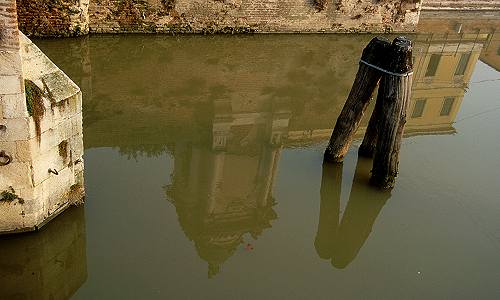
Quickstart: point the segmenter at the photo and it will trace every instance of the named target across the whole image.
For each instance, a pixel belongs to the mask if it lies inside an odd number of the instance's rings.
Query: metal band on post
[[[411,71],[404,73],[396,73],[392,72],[380,67],[369,63],[361,59],[360,58],[360,63],[362,63],[366,65],[384,73],[387,74],[400,77],[406,77],[412,75],[413,75],[413,71]]]

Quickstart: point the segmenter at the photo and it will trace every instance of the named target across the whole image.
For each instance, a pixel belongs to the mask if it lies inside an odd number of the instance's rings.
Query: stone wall
[[[11,186],[15,186],[18,192],[31,189],[29,164],[30,158],[18,156],[16,140],[27,139],[30,123],[25,100],[19,39],[19,32],[17,28],[17,23],[15,2],[11,0],[0,0],[0,118],[0,229],[21,227],[26,215],[26,211],[20,203],[13,205],[13,199],[7,200],[11,194]]]
[[[139,32],[187,33],[228,33],[263,32],[358,32],[413,31],[418,20],[421,0],[321,0],[321,5],[317,5],[318,0],[18,0],[17,4],[21,31],[28,35],[45,36],[66,36],[84,34],[89,31],[100,33]]]
[[[365,0],[334,0],[327,2],[323,9],[319,10],[313,1],[300,0],[142,0],[97,0],[91,2],[89,7],[90,27],[90,32],[180,32],[217,33],[264,32],[331,32],[370,31],[376,32],[387,31],[412,31],[418,20],[420,0],[383,0],[379,1]]]
[[[81,93],[79,88],[40,51],[32,42],[17,30],[16,9],[14,0],[0,0],[0,41],[0,212],[0,233],[37,229],[75,201],[80,201],[83,196],[83,151]]]
[[[452,11],[426,10],[421,12],[419,23],[417,27],[419,32],[440,33],[489,33],[495,32],[500,25],[500,11],[483,11],[479,10],[475,11]]]
[[[423,0],[422,7],[426,10],[436,10],[440,11],[445,10],[500,10],[500,0],[476,0],[472,1],[468,0]]]
[[[19,27],[22,32],[29,36],[74,36],[88,33],[88,26],[89,22],[88,11],[89,0],[17,0],[17,7],[19,19]]]

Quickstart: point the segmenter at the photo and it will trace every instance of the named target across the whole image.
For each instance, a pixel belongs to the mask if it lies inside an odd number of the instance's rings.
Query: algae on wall
[[[43,92],[35,83],[27,79],[24,81],[25,85],[26,100],[27,110],[30,116],[32,116],[35,122],[35,126],[38,139],[40,141],[41,131],[41,119],[43,118],[45,111],[45,107],[43,101]]]
[[[19,203],[22,204],[24,203],[24,199],[20,198],[12,187],[8,188],[10,189],[1,192],[0,195],[0,202],[9,202],[9,203],[15,200],[18,200]]]

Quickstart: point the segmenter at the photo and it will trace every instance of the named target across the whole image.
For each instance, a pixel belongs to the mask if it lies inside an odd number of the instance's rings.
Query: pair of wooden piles
[[[379,86],[378,93],[373,114],[371,115],[365,135],[359,150],[359,155],[367,157],[373,157],[373,164],[370,182],[374,185],[381,188],[392,188],[398,173],[399,155],[406,118],[407,107],[410,99],[413,73],[412,58],[412,42],[405,37],[397,37],[391,42],[385,38],[377,37],[372,39],[363,51],[358,71],[348,98],[338,118],[329,143],[324,155],[325,162],[341,163],[352,142],[357,128],[378,84]]]

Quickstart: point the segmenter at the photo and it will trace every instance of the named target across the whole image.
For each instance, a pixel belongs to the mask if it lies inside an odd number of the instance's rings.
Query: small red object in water
[[[246,243],[245,250],[249,251],[254,249],[252,245],[248,243],[247,245]]]

